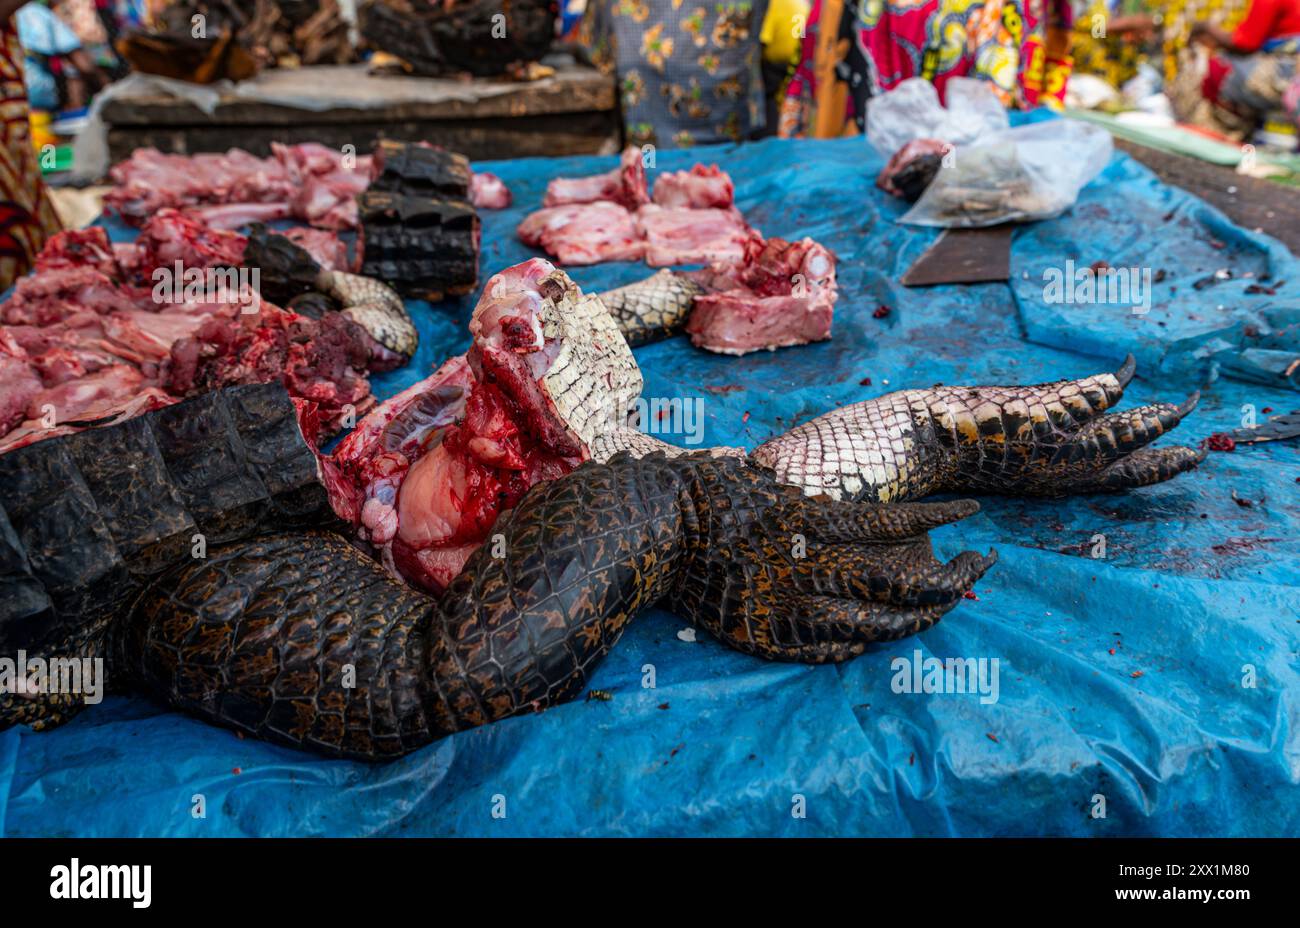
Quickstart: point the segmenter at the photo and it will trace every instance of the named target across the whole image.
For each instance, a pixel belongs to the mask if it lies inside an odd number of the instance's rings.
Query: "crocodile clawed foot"
[[[718,534],[702,550],[698,562],[687,565],[671,602],[673,609],[737,649],[771,659],[818,663],[841,661],[860,654],[871,642],[892,640],[926,630],[961,601],[972,586],[996,561],[996,553],[963,552],[946,563],[935,558],[927,531],[974,514],[980,507],[972,501],[885,504],[842,502],[781,489],[768,497],[761,485],[737,494],[732,484],[726,511],[733,514],[724,521],[707,520]],[[716,491],[738,478],[742,482],[771,480],[765,473],[731,462],[710,464],[710,489]]]
[[[1184,446],[1155,449],[1146,447],[1181,423],[1196,408],[1200,394],[1195,392],[1180,404],[1157,403],[1120,411],[1104,411],[1119,401],[1136,368],[1131,354],[1117,373],[1051,386],[1052,396],[1066,408],[1074,423],[1057,419],[1064,432],[1035,453],[1036,462],[1027,468],[1024,485],[1015,489],[1031,495],[1058,496],[1078,493],[1118,491],[1158,483],[1197,466],[1205,454]],[[1105,397],[1103,402],[1078,403],[1090,385],[1096,385]]]

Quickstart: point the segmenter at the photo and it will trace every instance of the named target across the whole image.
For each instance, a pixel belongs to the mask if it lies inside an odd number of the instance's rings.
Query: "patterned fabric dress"
[[[1085,73],[1100,77],[1117,89],[1137,75],[1139,66],[1147,57],[1145,48],[1127,36],[1097,29],[1098,25],[1118,17],[1150,12],[1151,3],[1140,0],[1084,0],[1075,4],[1075,14],[1072,34],[1071,55],[1074,63],[1072,73]]]
[[[30,140],[29,109],[23,74],[24,55],[13,22],[0,23],[0,132],[3,136],[0,140],[0,290],[6,289],[18,278],[28,271],[48,236],[59,230],[59,224],[44,187],[35,150]]]
[[[1068,55],[1071,8],[1068,0],[816,0],[801,60],[788,85],[781,116],[781,135],[834,135],[863,130],[866,99],[889,90],[907,78],[922,77],[934,83],[942,98],[947,80],[957,76],[987,79],[1007,107],[1057,105],[1062,100],[1071,62]]]
[[[597,66],[617,74],[628,144],[674,147],[742,140],[764,125],[759,32],[767,6],[766,0],[727,0],[705,3],[695,0],[590,0],[577,39]]]

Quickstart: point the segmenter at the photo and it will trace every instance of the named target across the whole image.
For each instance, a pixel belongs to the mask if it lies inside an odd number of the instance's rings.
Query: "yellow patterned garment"
[[[0,290],[7,289],[19,277],[27,273],[48,236],[59,230],[59,224],[46,192],[30,137],[29,108],[23,74],[23,51],[18,40],[16,29],[11,20],[0,25],[0,179]]]
[[[1138,64],[1156,57],[1154,63],[1163,73],[1166,81],[1172,81],[1178,73],[1178,56],[1187,47],[1190,30],[1195,22],[1210,21],[1231,32],[1244,16],[1249,6],[1249,0],[1127,0],[1117,3],[1112,0],[1084,0],[1075,6],[1076,13],[1072,36],[1071,54],[1076,72],[1098,75],[1117,88],[1136,75]],[[1099,21],[1143,13],[1160,14],[1158,52],[1154,41],[1149,49],[1115,34],[1098,36],[1095,26]]]
[[[1103,0],[1092,0],[1080,5],[1082,12],[1076,15],[1071,38],[1071,56],[1074,62],[1074,71],[1098,76],[1117,88],[1136,76],[1139,64],[1149,57],[1141,45],[1124,36],[1112,33],[1099,35],[1098,24],[1122,14],[1112,10],[1113,4]],[[1125,9],[1124,13],[1134,12]]]
[[[1162,8],[1164,15],[1164,39],[1162,49],[1162,60],[1164,76],[1167,81],[1173,81],[1178,74],[1179,54],[1188,47],[1190,31],[1195,22],[1210,21],[1231,33],[1244,17],[1250,5],[1250,0],[1167,0],[1169,1],[1153,5]]]

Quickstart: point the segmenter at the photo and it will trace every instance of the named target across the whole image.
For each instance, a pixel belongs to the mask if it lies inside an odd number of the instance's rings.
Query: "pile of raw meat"
[[[527,216],[516,231],[523,243],[541,248],[566,265],[583,265],[611,261],[645,261],[652,267],[686,264],[728,263],[742,260],[751,229],[735,206],[732,180],[715,166],[695,165],[691,171],[670,172],[659,177],[650,196],[641,151],[629,147],[622,155],[619,167],[605,174],[575,179],[555,179],[548,185],[543,208]]]
[[[687,328],[694,344],[711,351],[736,355],[829,339],[837,291],[834,254],[808,237],[793,243],[778,238],[766,239],[748,224],[734,205],[734,186],[729,176],[714,165],[697,164],[690,170],[661,174],[650,197],[641,152],[631,147],[623,152],[619,167],[603,175],[550,181],[542,208],[528,216],[516,230],[522,242],[553,254],[562,264],[579,265],[614,260],[644,260],[653,267],[705,263],[705,271],[679,273],[704,289],[694,300]]]
[[[367,377],[369,349],[365,330],[336,312],[313,320],[262,301],[255,291],[227,293],[214,302],[209,289],[172,289],[168,275],[155,275],[156,270],[239,267],[247,241],[242,235],[209,227],[176,209],[161,208],[144,223],[135,244],[111,244],[103,228],[66,231],[53,237],[37,259],[35,272],[17,283],[11,296],[0,307],[0,453],[39,440],[132,416],[192,394],[230,384],[280,380],[320,426],[311,439],[334,433],[345,420],[364,414],[374,403]],[[329,269],[347,254],[334,235],[306,229],[288,232]]]
[[[370,155],[345,154],[317,143],[286,145],[272,143],[272,157],[261,158],[234,147],[223,154],[170,155],[151,148],[136,149],[129,158],[109,170],[115,186],[105,197],[105,206],[131,225],[139,225],[160,209],[170,207],[187,212],[213,228],[234,229],[247,224],[291,218],[318,228],[333,230],[355,229],[359,223],[356,197],[370,186],[374,168]],[[510,193],[501,180],[490,173],[471,177],[470,195],[476,208],[502,208],[509,205]]]

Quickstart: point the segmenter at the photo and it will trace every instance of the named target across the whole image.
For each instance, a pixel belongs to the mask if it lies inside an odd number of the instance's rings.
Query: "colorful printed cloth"
[[[1163,63],[1166,82],[1173,83],[1186,65],[1184,52],[1189,48],[1191,27],[1199,22],[1212,22],[1231,32],[1244,19],[1252,0],[1165,0],[1153,5],[1163,12]]]
[[[1117,17],[1150,12],[1150,4],[1133,0],[1080,0],[1074,4],[1074,17],[1070,53],[1073,60],[1072,73],[1085,73],[1100,77],[1113,87],[1119,88],[1137,75],[1139,65],[1148,57],[1144,48],[1125,34],[1107,33],[1103,27],[1106,21]]]
[[[781,122],[781,134],[823,136],[863,130],[866,100],[916,75],[934,82],[942,98],[946,82],[954,76],[975,77],[989,81],[1006,107],[1025,107],[1062,100],[1071,62],[1067,53],[1071,9],[1068,0],[859,0],[845,4],[843,0],[816,0],[801,61],[787,87]]]
[[[596,66],[617,73],[628,144],[675,147],[743,140],[764,125],[759,33],[768,0],[738,0],[704,5],[695,0],[590,0],[578,37]]]
[[[47,196],[30,136],[29,107],[23,73],[24,52],[19,42],[16,28],[12,21],[0,23],[0,290],[6,289],[29,270],[36,254],[41,250],[48,235],[58,231],[59,223]]]

